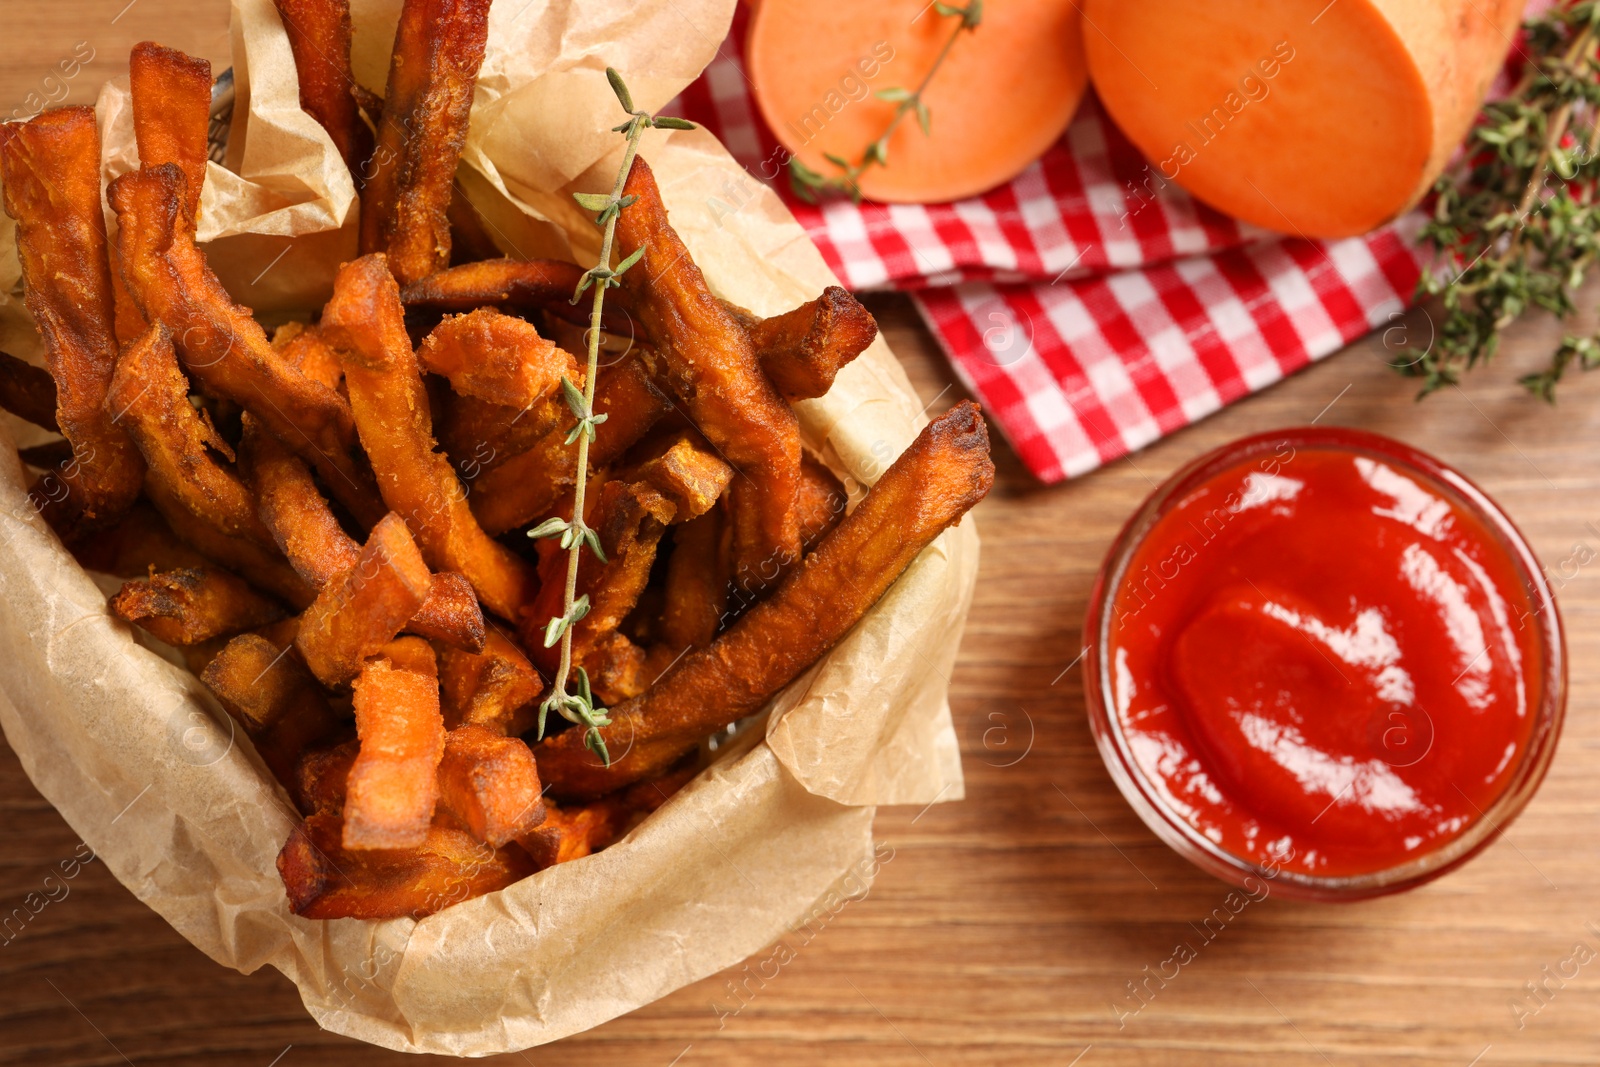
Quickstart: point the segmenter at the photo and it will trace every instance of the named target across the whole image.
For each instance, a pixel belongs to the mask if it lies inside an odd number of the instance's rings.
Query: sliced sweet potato
[[[499,631],[490,629],[483,652],[475,654],[449,648],[439,649],[440,682],[446,725],[452,729],[464,724],[478,724],[505,735],[520,734],[533,727],[537,701],[544,691],[545,683],[525,654]]]
[[[1425,194],[1467,132],[1516,35],[1524,4],[1510,0],[1402,0],[1330,4],[1323,0],[1293,0],[1265,6],[1236,0],[1199,4],[1170,1],[1085,0],[1084,17],[1095,30],[1084,35],[1089,69],[1099,99],[1158,173],[1224,213],[1259,226],[1303,237],[1335,238],[1365,233],[1404,211]]]
[[[354,707],[360,750],[349,772],[342,839],[343,848],[355,850],[416,848],[426,842],[438,795],[436,773],[445,748],[445,732],[440,712],[438,678],[431,651],[421,638],[401,638],[391,652],[368,659],[354,685]]]
[[[0,351],[0,407],[35,425],[53,432],[60,432],[56,421],[57,393],[55,384],[50,372]]]
[[[729,307],[751,338],[764,372],[788,401],[821,397],[829,391],[837,374],[871,344],[878,332],[875,320],[852,294],[840,287],[831,285],[817,298],[789,312],[763,320],[739,308]]]
[[[274,0],[288,36],[295,64],[301,107],[317,121],[328,134],[360,187],[373,149],[372,133],[360,115],[352,88],[355,84],[350,64],[352,32],[348,0]]]
[[[522,410],[555,393],[571,359],[540,335],[532,323],[486,308],[469,313],[446,317],[428,336],[416,353],[421,364],[429,372],[446,377],[456,393],[506,407]]]
[[[292,788],[295,782],[295,770],[305,749],[324,740],[340,726],[324,691],[294,651],[289,634],[246,633],[234,638],[202,669],[201,678],[252,739],[262,757],[279,781]]]
[[[459,819],[476,838],[498,848],[538,826],[545,816],[538,773],[532,752],[520,738],[506,736],[484,726],[468,723],[451,730],[447,736],[444,755],[438,770],[440,807]]]

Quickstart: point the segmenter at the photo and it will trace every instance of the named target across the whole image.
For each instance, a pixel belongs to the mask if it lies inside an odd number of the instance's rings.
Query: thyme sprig
[[[959,22],[946,40],[935,60],[914,91],[895,86],[878,90],[873,95],[879,99],[895,102],[897,106],[884,132],[867,147],[861,159],[854,163],[835,153],[825,153],[825,158],[843,173],[829,177],[809,167],[796,158],[791,158],[788,165],[790,184],[795,194],[807,203],[817,203],[822,195],[843,193],[859,204],[861,197],[858,178],[874,165],[888,166],[889,140],[906,118],[914,114],[925,136],[931,135],[931,112],[923,98],[927,88],[962,33],[975,31],[982,21],[983,0],[972,0],[964,7],[938,1],[932,5],[934,9],[942,17],[959,17]]]
[[[1526,46],[1532,57],[1510,96],[1485,106],[1468,140],[1464,161],[1436,182],[1432,216],[1420,234],[1434,250],[1434,268],[1419,279],[1418,296],[1441,296],[1444,314],[1433,343],[1420,359],[1399,369],[1424,379],[1421,396],[1459,381],[1463,373],[1495,355],[1502,330],[1534,306],[1565,319],[1575,310],[1575,294],[1600,253],[1600,56],[1600,2],[1568,0],[1524,25]],[[1563,374],[1575,364],[1586,370],[1600,366],[1600,335],[1563,337],[1546,369],[1519,379],[1532,393],[1552,402]]]
[[[573,626],[589,612],[589,597],[576,595],[582,549],[587,546],[603,564],[606,560],[597,532],[585,523],[585,494],[588,477],[589,448],[607,414],[594,412],[594,405],[605,292],[611,287],[620,287],[622,276],[641,259],[643,246],[614,267],[610,265],[617,218],[637,197],[622,195],[644,131],[650,128],[689,130],[696,126],[681,118],[652,115],[636,108],[620,73],[608,67],[605,74],[628,119],[612,129],[626,136],[626,150],[611,194],[573,193],[578,205],[595,213],[594,221],[604,232],[596,265],[582,275],[570,303],[577,305],[585,291],[593,289],[584,386],[580,389],[564,376],[561,385],[564,398],[577,421],[566,437],[566,444],[578,446],[572,519],[551,518],[529,531],[530,538],[560,537],[560,547],[569,552],[562,614],[547,621],[543,643],[548,649],[560,641],[559,667],[549,695],[540,705],[537,731],[542,739],[550,710],[585,728],[584,744],[608,766],[611,758],[599,729],[611,724],[605,708],[596,705],[585,669],[577,666],[577,692],[570,692]]]

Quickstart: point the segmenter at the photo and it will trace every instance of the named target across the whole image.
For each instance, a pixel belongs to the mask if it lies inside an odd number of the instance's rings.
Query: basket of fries
[[[234,0],[234,106],[224,154],[209,160],[214,81],[209,64],[147,42],[97,102],[0,127],[0,405],[5,408],[0,628],[14,661],[0,677],[0,725],[36,785],[123,883],[212,959],[245,972],[270,964],[290,977],[323,1027],[399,1050],[479,1056],[529,1047],[588,1028],[741,960],[872,881],[874,805],[957,799],[962,780],[945,690],[976,572],[977,537],[965,515],[993,481],[983,418],[968,402],[929,423],[869,315],[834,279],[792,219],[708,134],[655,112],[696,75],[731,19],[732,0],[591,10],[559,0],[520,13],[482,0],[402,0],[362,6],[353,25],[346,0]]]

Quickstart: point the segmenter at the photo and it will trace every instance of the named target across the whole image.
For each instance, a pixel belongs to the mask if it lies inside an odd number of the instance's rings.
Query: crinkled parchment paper
[[[291,916],[273,861],[295,818],[288,801],[200,683],[108,615],[102,589],[76,565],[30,507],[9,421],[0,431],[0,638],[10,662],[0,676],[0,725],[34,783],[123,883],[212,959],[245,972],[271,964],[295,982],[315,1019],[331,1030],[402,1051],[481,1056],[541,1044],[596,1025],[745,958],[806,921],[816,906],[871,881],[873,805],[958,799],[962,780],[945,690],[976,573],[977,537],[970,521],[940,537],[838,648],[779,697],[766,723],[724,749],[718,762],[616,846],[422,920],[312,922]],[[609,187],[620,157],[617,108],[602,75],[607,63],[622,70],[640,107],[660,107],[698,74],[727,30],[734,0],[647,0],[626,4],[507,0],[495,3],[462,182],[508,254],[594,258],[597,233],[567,193]],[[270,0],[234,0],[235,63],[240,95],[226,167],[210,167],[199,231],[231,292],[260,311],[312,311],[325,300],[335,262],[353,252],[357,194],[324,133],[299,110],[289,47]],[[706,133],[651,133],[645,144],[676,226],[722,296],[763,314],[786,310],[835,282],[820,256],[779,202]],[[799,405],[806,444],[855,485],[869,485],[926,421],[901,370],[882,340],[842,373],[829,396]],[[355,0],[357,78],[380,92],[399,0]],[[36,357],[20,299],[13,227],[0,220],[0,345]],[[109,83],[99,101],[108,173],[136,165],[125,84]]]

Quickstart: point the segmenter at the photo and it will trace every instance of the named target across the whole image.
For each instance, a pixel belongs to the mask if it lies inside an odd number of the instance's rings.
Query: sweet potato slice
[[[311,670],[327,686],[350,684],[362,671],[364,662],[396,637],[424,603],[431,587],[431,576],[403,520],[391,513],[374,528],[355,565],[327,583],[303,617],[296,645]]]
[[[245,582],[219,568],[208,566],[153,573],[148,577],[127,582],[109,602],[115,615],[146,630],[159,640],[174,646],[191,646],[273,622],[285,615],[282,606],[257,594]]]
[[[483,652],[475,654],[449,648],[439,649],[439,666],[443,707],[447,726],[453,729],[464,724],[477,724],[506,735],[521,734],[532,727],[536,710],[535,703],[544,691],[545,683],[525,654],[511,641],[496,630],[490,629]]]
[[[332,494],[344,503],[364,528],[373,525],[383,514],[370,470],[355,452],[356,432],[348,404],[332,389],[302,374],[275,352],[248,309],[234,303],[206,263],[183,220],[184,176],[176,165],[166,164],[123,175],[111,184],[108,197],[119,218],[117,245],[124,280],[145,317],[166,325],[186,369],[206,392],[232,400],[258,417],[281,440],[316,468]]]
[[[515,620],[532,595],[537,578],[530,565],[485,534],[468,505],[465,494],[447,458],[436,451],[430,409],[420,367],[405,330],[398,289],[382,255],[369,255],[341,267],[321,324],[324,334],[340,353],[360,436],[378,476],[385,501],[407,521],[431,566],[464,574],[486,606],[506,619]]]
[[[6,213],[17,222],[17,245],[25,286],[25,302],[44,340],[47,366],[57,390],[55,423],[73,446],[76,462],[59,474],[66,491],[48,494],[41,504],[45,516],[57,530],[102,528],[124,514],[139,493],[144,463],[124,429],[116,425],[103,404],[117,357],[111,276],[100,188],[100,142],[93,108],[69,107],[48,111],[25,123],[0,126],[0,169]]]
[[[690,652],[648,690],[611,710],[612,723],[603,733],[615,761],[607,768],[583,746],[583,730],[568,730],[541,743],[536,750],[541,776],[556,797],[590,798],[664,771],[709,733],[753,712],[836,644],[939,533],[956,522],[987,493],[994,479],[986,429],[976,405],[965,401],[932,422],[886,472],[858,506],[777,589],[707,647]]]
[[[752,571],[773,562],[783,570],[798,562],[801,550],[796,515],[801,448],[797,418],[763,373],[748,334],[711,292],[681,239],[672,228],[648,163],[636,158],[626,184],[627,194],[638,199],[619,216],[616,233],[620,256],[628,256],[643,248],[643,257],[623,279],[635,315],[661,360],[660,376],[684,402],[695,425],[738,472],[731,500],[736,573]]]
[[[699,771],[693,760],[687,760],[679,767],[657,778],[645,781],[603,799],[582,805],[560,806],[545,800],[546,815],[543,821],[517,838],[517,842],[540,869],[587,856],[612,844],[646,816],[657,810]]]
[[[1083,5],[1088,66],[1098,96],[1124,133],[1150,159],[1151,169],[1227,215],[1293,236],[1334,238],[1362,234],[1395,217],[1425,194],[1466,134],[1515,37],[1524,5],[1506,0],[1408,0],[1328,5],[1325,0],[1295,0],[1263,7],[1231,0],[1202,4],[1089,0]]]
[[[240,457],[257,495],[260,517],[293,567],[306,581],[319,590],[360,561],[361,546],[346,534],[312,478],[308,468],[247,413]],[[464,577],[449,571],[432,575],[427,599],[405,627],[413,633],[447,642],[470,651],[482,650],[485,638],[485,622],[474,592]]]
[[[573,489],[576,470],[575,449],[565,443],[565,437],[573,419],[569,416],[528,451],[495,466],[472,483],[471,508],[486,532],[496,535],[547,517],[564,495]],[[600,372],[596,388],[595,411],[608,415],[590,449],[591,467],[601,468],[620,459],[656,422],[673,409],[671,403],[656,386],[641,359],[631,357]]]
[[[446,317],[426,338],[416,353],[421,364],[427,371],[446,377],[456,393],[506,407],[524,409],[556,392],[571,359],[540,335],[532,323],[489,309],[483,309],[466,314]]]
[[[452,393],[445,398],[438,420],[439,441],[464,483],[473,483],[485,473],[535,447],[543,437],[565,421],[571,422],[570,409],[561,395],[549,397],[524,408],[511,408]],[[575,360],[571,360],[571,378],[576,386],[583,379]]]
[[[333,746],[311,749],[303,753],[296,765],[291,793],[303,815],[328,814],[338,816],[342,812],[346,795],[349,772],[359,752],[359,741],[352,739]]]
[[[403,0],[375,147],[362,201],[360,245],[363,253],[386,252],[396,277],[405,284],[449,266],[451,242],[448,214],[456,168],[465,138],[478,70],[485,55],[490,0]]]
[[[346,850],[418,848],[427,838],[438,795],[436,773],[445,749],[445,732],[440,712],[438,678],[431,650],[420,638],[401,638],[389,653],[368,659],[354,685],[354,706],[360,749],[349,773],[342,842]]]
[[[789,402],[820,397],[828,392],[838,372],[869,346],[878,334],[875,320],[852,294],[840,287],[831,285],[818,297],[787,313],[763,320],[743,310],[729,306],[751,338],[764,372]]]
[[[340,726],[330,706],[325,692],[293,650],[292,645],[257,633],[247,633],[234,638],[201,672],[201,678],[235,720],[242,724],[262,757],[279,781],[292,788],[295,782],[295,770],[305,749],[324,740]]]
[[[339,816],[318,813],[295,828],[276,862],[294,914],[313,919],[354,918],[364,919],[423,918],[453,904],[505,888],[533,872],[533,864],[524,851],[514,847],[494,849],[464,831],[438,826],[428,828],[418,847],[394,850],[347,850],[341,843],[345,830]]]
[[[57,390],[53,379],[48,371],[0,351],[0,407],[35,425],[53,432],[60,432],[56,420]]]
[[[520,738],[504,736],[487,727],[467,723],[448,732],[444,756],[438,768],[439,806],[461,821],[476,838],[498,848],[529,831],[545,818],[540,781],[532,752]]]
[[[152,569],[160,571],[206,566],[209,562],[204,556],[177,537],[165,520],[148,502],[139,501],[116,523],[94,536],[73,542],[70,546],[78,562],[84,568],[124,578],[135,578],[147,575]]]
[[[887,143],[888,166],[870,166],[859,180],[860,191],[867,199],[896,203],[932,203],[971,198],[1008,181],[1039,158],[1063,134],[1085,92],[1084,38],[1095,34],[1080,23],[1079,0],[1035,0],[1027,5],[987,4],[975,32],[962,32],[923,95],[931,119],[925,129],[909,114]],[[959,23],[958,17],[940,16],[927,0],[878,0],[874,3],[821,6],[801,0],[762,1],[750,21],[744,52],[759,109],[778,139],[801,163],[830,177],[841,173],[829,155],[858,163],[891,122],[898,103],[871,95],[896,87],[913,87],[932,67]],[[1190,40],[1195,52],[1205,51],[1209,42]],[[1163,94],[1167,88],[1159,72],[1151,71]]]
[[[350,65],[352,30],[348,0],[274,0],[288,36],[296,68],[300,106],[318,122],[329,135],[359,187],[364,180],[364,170],[372,156],[373,142],[371,131],[361,117],[352,89],[355,84]]]
[[[130,56],[130,93],[136,142],[141,165],[149,167],[170,163],[177,165],[184,174],[186,220],[192,229],[198,216],[209,151],[208,139],[212,83],[210,62],[148,41],[135,45]]]

